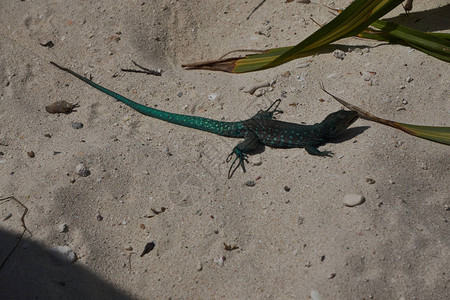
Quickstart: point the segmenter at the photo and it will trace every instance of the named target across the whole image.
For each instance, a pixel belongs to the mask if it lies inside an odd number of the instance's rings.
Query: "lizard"
[[[322,122],[311,125],[305,125],[276,120],[274,115],[283,112],[278,109],[281,99],[274,101],[268,109],[260,111],[249,119],[233,122],[221,121],[202,117],[173,113],[161,110],[140,104],[108,89],[77,73],[53,62],[49,62],[54,66],[72,75],[98,90],[114,98],[142,114],[174,124],[199,130],[230,138],[243,138],[244,140],[236,145],[226,159],[227,164],[236,156],[231,165],[228,172],[229,179],[241,165],[243,172],[246,172],[245,165],[248,161],[248,155],[253,153],[263,146],[268,146],[274,148],[304,148],[310,155],[321,156],[332,156],[332,151],[321,151],[317,148],[329,140],[340,135],[354,122],[358,119],[358,113],[353,111],[339,110],[328,115]]]

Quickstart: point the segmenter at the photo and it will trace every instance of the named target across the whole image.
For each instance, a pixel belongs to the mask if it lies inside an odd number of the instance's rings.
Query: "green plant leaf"
[[[450,127],[443,127],[429,126],[415,125],[397,122],[380,118],[354,105],[349,103],[342,99],[328,92],[324,87],[321,81],[320,86],[323,91],[332,97],[337,101],[349,109],[358,112],[358,117],[375,122],[398,129],[403,131],[411,135],[432,141],[450,146]]]
[[[377,20],[370,25],[380,30],[376,32],[372,31],[364,31],[358,36],[365,38],[388,41],[393,43],[397,43],[410,46],[437,58],[450,63],[450,34],[444,33],[429,33],[423,32],[404,26],[381,20]]]
[[[386,14],[400,4],[404,0],[356,0],[331,21],[322,27],[297,45],[296,46],[270,49],[265,51],[261,54],[248,55],[242,58],[232,58],[221,60],[216,60],[198,63],[182,65],[189,69],[200,69],[217,70],[236,73],[240,73],[261,70],[277,66],[297,58],[308,56],[316,53],[323,47],[339,39],[355,35],[359,33],[370,25],[374,21]]]

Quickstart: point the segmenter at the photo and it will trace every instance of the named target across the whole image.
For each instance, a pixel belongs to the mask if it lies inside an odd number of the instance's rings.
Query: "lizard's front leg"
[[[321,151],[314,146],[310,145],[307,145],[304,147],[307,152],[311,155],[320,156],[325,156],[332,157],[332,156],[334,153],[330,151]]]
[[[228,174],[228,178],[229,180],[240,165],[245,173],[246,171],[245,166],[245,162],[249,163],[248,162],[248,154],[257,149],[260,145],[257,135],[253,132],[247,131],[244,135],[244,141],[235,146],[233,150],[228,157],[226,161],[227,162],[231,161],[233,155],[237,155],[230,167]],[[238,164],[234,167],[238,160],[239,160]]]

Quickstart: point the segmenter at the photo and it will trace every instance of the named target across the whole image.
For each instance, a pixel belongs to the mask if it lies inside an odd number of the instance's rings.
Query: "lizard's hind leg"
[[[283,111],[282,110],[278,110],[278,106],[280,105],[281,101],[281,99],[276,99],[270,106],[270,107],[265,110],[261,110],[252,118],[261,119],[274,119],[274,115],[276,114],[283,113]]]

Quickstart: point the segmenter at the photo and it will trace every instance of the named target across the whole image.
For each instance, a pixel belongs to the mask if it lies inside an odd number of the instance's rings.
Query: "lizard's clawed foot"
[[[335,154],[331,151],[326,151],[328,150],[322,151],[318,150],[316,147],[308,146],[306,146],[305,149],[310,155],[320,156],[325,157],[325,156],[330,157],[331,157]]]
[[[236,157],[233,161],[230,167],[228,174],[228,179],[230,179],[235,172],[241,165],[243,172],[246,172],[245,165],[245,163],[248,163],[248,155],[239,150],[240,149],[235,148],[229,155],[226,160],[227,163],[231,161],[233,155],[236,155]],[[235,166],[236,163],[239,158],[239,163]]]

